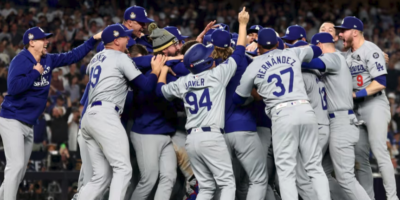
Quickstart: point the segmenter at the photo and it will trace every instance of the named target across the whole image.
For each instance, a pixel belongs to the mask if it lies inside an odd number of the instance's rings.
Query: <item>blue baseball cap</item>
[[[335,43],[333,38],[331,34],[323,32],[324,33],[318,33],[313,36],[311,40],[311,44],[316,45],[319,43]]]
[[[211,36],[211,41],[213,45],[218,47],[225,48],[230,47],[231,39],[230,33],[224,30],[217,30],[213,32]]]
[[[205,35],[210,35],[217,29],[209,29],[206,33]]]
[[[34,27],[29,29],[24,33],[23,38],[23,44],[25,45],[29,44],[29,41],[32,40],[37,40],[45,38],[48,38],[52,36],[54,34],[50,33],[46,33],[39,27]]]
[[[130,37],[132,34],[133,30],[126,30],[119,24],[114,24],[106,27],[103,31],[101,38],[105,45],[111,42],[120,37]]]
[[[355,17],[349,16],[347,17],[346,17],[342,20],[342,24],[338,26],[333,27],[335,28],[340,29],[353,29],[361,31],[363,31],[363,24],[361,20]]]
[[[298,25],[292,25],[287,28],[285,36],[282,37],[283,40],[297,40],[301,38],[306,38],[306,32],[304,28]]]
[[[205,35],[203,39],[203,44],[206,45],[213,43],[211,41],[211,35]]]
[[[237,39],[238,37],[238,33],[231,33],[231,38],[233,39]]]
[[[215,25],[219,25],[220,26],[214,29],[224,30],[230,32],[230,29],[228,25],[221,23]]]
[[[265,46],[274,45],[278,42],[276,33],[274,29],[270,28],[262,28],[258,33],[258,44],[264,47]]]
[[[279,41],[278,48],[278,49],[283,50],[284,48],[284,43],[282,39],[278,37],[277,36],[278,43]]]
[[[234,50],[236,48],[237,38],[232,38],[231,41],[231,46]]]
[[[168,26],[164,28],[166,30],[175,36],[179,41],[184,40],[189,37],[187,36],[182,36],[181,33],[178,28],[177,28],[173,26]]]
[[[210,56],[214,49],[214,46],[210,44],[206,46],[200,43],[197,43],[188,49],[184,56],[183,62],[185,66],[191,73],[195,74],[200,73],[208,69],[213,66],[214,60],[214,59]]]
[[[263,29],[263,27],[259,25],[255,25],[251,26],[247,31],[247,34],[254,33],[258,33],[259,31],[259,30]]]
[[[124,17],[125,20],[131,20],[140,22],[145,23],[155,22],[153,21],[155,20],[148,18],[147,19],[147,14],[144,8],[139,6],[134,6],[130,7],[125,10]]]
[[[308,45],[308,43],[302,40],[298,40],[300,41],[295,42],[297,43],[291,44],[286,43],[286,45],[290,48],[292,48],[302,46]]]

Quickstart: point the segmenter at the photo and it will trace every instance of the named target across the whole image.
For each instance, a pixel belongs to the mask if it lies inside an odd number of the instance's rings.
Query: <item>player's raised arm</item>
[[[249,15],[247,11],[245,11],[246,7],[243,7],[243,10],[238,14],[239,28],[239,33],[236,45],[235,50],[231,56],[235,61],[238,65],[244,57],[245,55],[245,50],[247,31],[247,26],[249,19]]]

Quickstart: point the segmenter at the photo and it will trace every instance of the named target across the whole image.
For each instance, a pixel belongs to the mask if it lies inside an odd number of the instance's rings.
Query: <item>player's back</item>
[[[249,67],[256,74],[256,78],[254,79],[254,83],[257,87],[258,92],[263,98],[268,110],[272,108],[280,103],[299,100],[309,100],[305,90],[301,70],[301,64],[303,61],[310,61],[313,56],[313,50],[309,47],[305,47],[303,48],[297,48],[281,50],[277,49],[266,53],[256,58]]]
[[[342,52],[336,52],[332,53],[326,53],[319,57],[325,64],[326,68],[326,72],[322,76],[321,81],[325,83],[326,93],[328,94],[327,97],[328,111],[331,112],[347,110],[353,109],[353,99],[352,94],[353,90],[352,83],[352,77],[349,69],[347,66],[345,59],[341,53]]]
[[[178,90],[177,95],[183,99],[185,109],[187,116],[186,129],[205,127],[224,128],[225,112],[226,87],[230,79],[234,75],[236,68],[236,62],[231,56],[227,61],[210,70],[207,70],[197,74],[190,74],[180,78],[176,82],[172,82],[174,90]]]
[[[327,98],[325,85],[324,83],[320,81],[319,76],[316,71],[312,70],[304,69],[302,74],[305,86],[306,91],[310,101],[310,103],[312,107],[315,112],[317,118],[318,124],[323,125],[329,125],[328,112]]]
[[[87,72],[89,72],[89,78],[90,76],[89,85],[89,104],[98,101],[104,101],[116,104],[121,110],[123,109],[128,87],[126,75],[125,73],[126,63],[133,62],[127,55],[121,52],[114,50],[105,49],[94,56],[88,66]],[[133,75],[129,75],[130,78],[138,76],[141,72],[136,69]]]

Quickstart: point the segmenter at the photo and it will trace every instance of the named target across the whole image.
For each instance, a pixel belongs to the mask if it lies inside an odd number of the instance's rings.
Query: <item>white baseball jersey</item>
[[[122,110],[124,105],[127,93],[128,87],[127,81],[131,81],[132,80],[141,74],[141,73],[136,66],[132,60],[125,53],[115,50],[105,49],[94,56],[88,66],[87,71],[90,76],[89,85],[89,94],[88,99],[89,105],[94,102],[99,101],[104,101],[113,103],[117,106]]]
[[[225,112],[226,86],[236,71],[237,65],[234,59],[230,57],[224,62],[213,69],[204,71],[198,74],[190,74],[180,78],[176,81],[163,86],[161,90],[164,96],[167,100],[171,100],[175,98],[179,98],[183,99],[185,109],[187,116],[187,121],[185,127],[187,129],[194,128],[207,127],[224,128]]]
[[[301,71],[301,62],[310,62],[313,57],[313,50],[308,46],[304,47],[294,48],[282,50],[277,49],[266,53],[255,58],[251,64],[247,68],[241,79],[240,84],[236,90],[237,94],[243,97],[249,97],[254,84],[257,88],[258,93],[263,97],[266,106],[267,113],[270,113],[270,109],[280,103],[298,100],[308,100],[308,97],[306,93]]]
[[[348,67],[344,58],[340,52],[335,52],[333,53],[328,53],[324,54],[319,57],[325,64],[326,70],[323,74],[321,81],[325,83],[327,95],[328,109],[329,112],[342,111],[349,110],[353,109],[353,100],[352,93],[353,89],[352,84],[352,78]]]
[[[353,87],[354,91],[358,91],[367,87],[375,77],[387,74],[385,63],[384,55],[380,48],[373,43],[366,40],[360,48],[353,52],[351,52],[351,49],[344,53],[345,58],[348,65],[350,69],[353,80]]]
[[[303,79],[305,86],[306,92],[309,98],[311,106],[315,112],[317,119],[319,125],[329,125],[327,98],[325,84],[321,82],[315,70],[303,70],[302,77],[303,75]]]

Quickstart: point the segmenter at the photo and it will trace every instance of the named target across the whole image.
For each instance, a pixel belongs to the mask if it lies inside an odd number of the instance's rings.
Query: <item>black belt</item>
[[[329,113],[329,117],[331,118],[335,118],[335,114],[333,113]],[[350,115],[355,113],[354,112],[353,110],[348,110],[348,114]]]
[[[94,106],[101,106],[102,105],[102,101],[96,101],[91,104],[92,108]],[[115,105],[115,109],[118,113],[120,109],[116,106]]]
[[[211,127],[201,127],[202,131],[205,132],[211,132]],[[192,132],[193,128],[191,128],[187,130],[187,134],[190,134]],[[223,135],[225,133],[224,130],[225,129],[220,129],[220,131]]]
[[[363,97],[361,98],[356,98],[352,101],[355,103],[361,103],[365,101],[367,97]],[[382,91],[379,91],[379,92],[373,95],[371,95],[371,97],[375,97],[379,96],[383,94]]]
[[[18,121],[24,125],[30,127],[28,128],[33,128],[33,125],[26,123],[22,121],[18,120]]]

